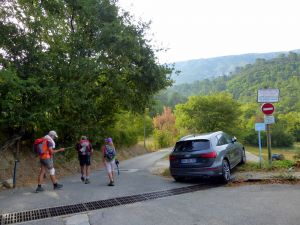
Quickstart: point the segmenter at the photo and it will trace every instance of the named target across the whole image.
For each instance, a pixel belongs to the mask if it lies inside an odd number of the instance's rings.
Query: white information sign
[[[257,102],[260,103],[271,103],[278,102],[279,100],[279,89],[259,89],[258,91],[257,98]]]
[[[275,117],[272,115],[265,115],[264,119],[264,123],[267,124],[274,124],[275,122]]]
[[[255,131],[265,131],[265,123],[255,123]]]

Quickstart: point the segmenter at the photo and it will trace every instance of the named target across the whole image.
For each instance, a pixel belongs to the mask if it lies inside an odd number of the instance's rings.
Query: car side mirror
[[[232,140],[232,144],[233,143],[237,141],[237,138],[236,137],[232,137],[231,142]]]

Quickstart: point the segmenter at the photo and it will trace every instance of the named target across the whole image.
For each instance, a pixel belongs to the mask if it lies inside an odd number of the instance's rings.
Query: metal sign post
[[[262,151],[261,142],[261,138],[260,131],[258,131],[258,135],[259,149],[259,163],[261,169],[262,167]]]
[[[256,123],[255,126],[255,130],[258,131],[258,136],[259,152],[259,163],[261,169],[262,166],[262,152],[261,139],[261,135],[260,131],[265,131],[265,124],[263,123]]]
[[[267,132],[267,143],[268,153],[268,157],[269,165],[272,166],[272,160],[271,145],[271,137],[270,128],[270,124],[266,124]]]
[[[267,144],[268,152],[268,156],[269,166],[272,166],[272,158],[271,143],[271,139],[270,124],[273,124],[275,121],[274,116],[271,114],[274,112],[275,108],[272,103],[264,103],[261,107],[262,112],[265,114],[264,118],[264,122],[266,125]]]
[[[265,118],[264,122],[266,125],[267,143],[268,153],[268,157],[269,165],[272,166],[272,162],[271,143],[271,139],[270,124],[274,123],[275,121],[273,116],[272,115],[275,109],[275,107],[270,103],[278,102],[279,100],[279,89],[271,88],[267,88],[269,89],[259,89],[258,91],[257,98],[257,102],[260,103],[264,103],[261,107],[262,112],[266,115]]]

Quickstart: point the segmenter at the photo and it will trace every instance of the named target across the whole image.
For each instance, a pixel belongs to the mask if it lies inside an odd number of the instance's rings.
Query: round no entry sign
[[[270,115],[274,112],[275,108],[273,104],[269,103],[266,103],[262,104],[261,108],[262,112],[266,115]]]

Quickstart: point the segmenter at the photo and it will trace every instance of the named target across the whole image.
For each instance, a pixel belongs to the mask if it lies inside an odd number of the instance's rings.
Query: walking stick
[[[118,175],[120,175],[119,166],[119,162],[116,158],[115,163],[117,167]]]

